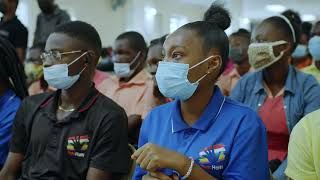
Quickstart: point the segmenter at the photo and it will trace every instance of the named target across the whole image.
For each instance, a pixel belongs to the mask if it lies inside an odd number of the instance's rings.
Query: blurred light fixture
[[[277,13],[280,13],[286,10],[286,7],[280,4],[268,4],[270,5],[266,5],[265,8],[266,10]]]
[[[155,16],[157,14],[157,10],[156,9],[152,7],[146,6],[144,9],[145,14],[148,16]]]
[[[315,21],[316,20],[316,16],[311,14],[303,14],[302,16],[302,20],[305,21]]]

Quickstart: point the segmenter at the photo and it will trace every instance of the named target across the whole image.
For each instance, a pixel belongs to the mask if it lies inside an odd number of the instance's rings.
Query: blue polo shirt
[[[9,142],[11,138],[12,133],[11,132],[12,125],[17,111],[20,105],[21,101],[19,97],[11,90],[7,90],[4,94],[4,95],[0,96],[0,167],[3,166],[6,160],[8,154],[9,148]]]
[[[269,180],[269,174],[267,146],[266,130],[262,122],[256,113],[248,107],[224,97],[216,86],[214,94],[205,110],[199,119],[191,127],[186,124],[182,117],[180,109],[180,101],[176,100],[170,103],[154,108],[145,119],[141,128],[139,140],[139,148],[147,143],[152,143],[168,149],[176,151],[192,159],[209,174],[219,179],[224,179]],[[147,173],[137,166],[133,179],[140,179]],[[167,169],[163,170],[167,175],[172,175],[173,170]]]

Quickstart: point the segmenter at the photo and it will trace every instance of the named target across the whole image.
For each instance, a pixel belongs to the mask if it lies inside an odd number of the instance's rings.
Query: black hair
[[[231,34],[230,37],[242,37],[246,39],[246,41],[247,39],[249,44],[250,42],[251,34],[248,30],[240,28],[239,30]]]
[[[10,2],[14,2],[15,4],[15,8],[17,8],[19,3],[19,0],[10,0]]]
[[[151,40],[150,42],[150,46],[148,47],[151,47],[155,45],[159,45],[157,44],[162,45],[163,45],[165,41],[167,36],[169,35],[167,34],[159,38]]]
[[[87,46],[87,50],[94,50],[97,56],[100,57],[102,45],[101,40],[99,34],[95,28],[91,25],[85,22],[79,21],[72,21],[67,23],[57,26],[59,27],[56,27],[53,33],[62,33],[67,35],[73,38],[75,38],[81,41]]]
[[[292,49],[292,53],[294,51],[298,44],[301,33],[301,20],[299,16],[291,10],[286,10],[282,15],[286,17],[288,19],[294,30],[294,35],[296,39],[295,43],[293,37],[293,33],[288,23],[282,18],[278,16],[273,16],[266,19],[262,22],[270,23],[280,29],[281,29],[284,35],[291,39],[293,45]],[[300,25],[299,23],[300,21]]]
[[[303,22],[301,25],[301,34],[303,34],[307,36],[308,37],[308,41],[311,35],[312,25],[310,22]]]
[[[295,22],[296,24],[301,25],[302,23],[302,21],[299,13],[291,9],[289,9],[281,13],[283,15],[288,18],[289,18]]]
[[[41,42],[34,44],[33,45],[30,49],[40,49],[42,51],[46,50],[45,49],[45,45],[47,44],[43,43],[39,43]]]
[[[12,44],[7,40],[1,37],[0,38],[0,75],[1,83],[5,83],[8,87],[9,88],[13,90],[16,94],[18,96],[22,99],[27,96],[28,96],[28,90],[26,81],[26,77],[24,72],[24,68]]]
[[[119,35],[116,39],[117,40],[121,40],[125,39],[129,41],[129,44],[131,48],[137,52],[142,51],[140,52],[145,52],[147,50],[147,46],[143,36],[139,33],[134,31],[128,31],[130,32],[125,32]]]
[[[222,64],[219,75],[224,71],[228,62],[229,48],[229,42],[228,37],[224,31],[230,26],[231,22],[231,18],[229,12],[220,5],[216,4],[212,4],[209,8],[205,13],[202,21],[198,21],[186,24],[178,29],[188,29],[196,32],[203,40],[203,45],[204,53],[207,53],[213,48],[219,49],[222,60]]]

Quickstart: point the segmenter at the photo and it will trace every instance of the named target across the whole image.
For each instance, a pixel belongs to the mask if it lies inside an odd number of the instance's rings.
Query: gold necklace
[[[70,109],[65,109],[59,105],[59,107],[58,105],[59,110],[66,112],[73,112],[75,109],[74,108]]]

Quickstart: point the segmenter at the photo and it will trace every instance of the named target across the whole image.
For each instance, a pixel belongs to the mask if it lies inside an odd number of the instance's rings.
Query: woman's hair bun
[[[230,13],[224,8],[220,5],[213,3],[207,11],[205,12],[203,20],[207,22],[215,25],[224,30],[225,30],[230,27],[231,21]]]

